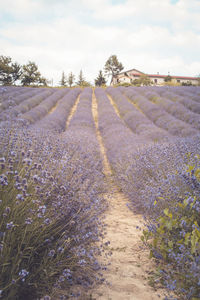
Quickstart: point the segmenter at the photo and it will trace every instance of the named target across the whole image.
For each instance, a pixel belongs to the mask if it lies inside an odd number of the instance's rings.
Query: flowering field
[[[109,204],[104,195],[109,192],[110,184],[104,169],[104,160],[98,137],[100,135],[111,170],[113,179],[129,200],[128,205],[133,214],[143,213],[146,228],[141,238],[150,250],[150,256],[156,258],[157,268],[152,279],[152,285],[161,284],[178,295],[182,299],[199,299],[200,293],[200,144],[200,87],[120,87],[73,89],[10,87],[0,87],[0,274],[0,298],[5,299],[67,299],[80,296],[84,291],[104,281],[103,272],[107,268],[97,259],[101,256],[110,257],[104,218]],[[94,100],[97,105],[97,120],[92,111],[92,104]]]

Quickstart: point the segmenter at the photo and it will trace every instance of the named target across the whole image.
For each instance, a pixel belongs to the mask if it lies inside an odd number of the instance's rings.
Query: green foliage
[[[136,79],[132,81],[132,85],[139,86],[147,86],[151,85],[151,81],[149,77],[147,75],[143,74],[142,74],[139,79]]]
[[[168,286],[170,289],[175,290],[181,295],[191,295],[194,297],[199,296],[200,291],[199,270],[200,244],[200,197],[199,193],[195,194],[188,190],[187,194],[181,200],[171,199],[170,205],[168,200],[166,202],[169,206],[163,209],[163,213],[156,220],[156,227],[149,227],[148,230],[144,230],[141,239],[147,244],[150,249],[150,258],[154,257],[161,260],[159,264],[161,269],[165,269],[161,271],[161,277],[163,281],[171,282]],[[185,175],[188,179],[187,180],[192,182],[194,188],[199,190],[200,182],[200,169],[199,165],[194,163],[186,165]],[[158,205],[157,201],[154,201],[154,207]],[[198,160],[200,161],[200,156],[197,155]]]
[[[115,55],[111,55],[106,62],[105,65],[104,69],[106,74],[109,75],[113,76],[111,77],[114,78],[112,77],[116,75],[125,68],[123,66],[118,60],[117,56]],[[112,82],[112,79],[111,80]]]
[[[20,78],[21,74],[21,66],[17,63],[12,63],[12,59],[10,57],[4,56],[0,56],[0,82],[4,85],[11,85],[17,81]]]
[[[102,197],[100,200],[95,178],[91,183],[92,194],[84,180],[85,173],[76,174],[78,170],[86,170],[92,159],[81,156],[77,148],[62,142],[49,132],[45,134],[39,135],[16,126],[18,128],[8,127],[1,133],[0,164],[0,298],[10,300],[31,300],[40,299],[49,294],[52,299],[57,299],[65,294],[68,299],[73,291],[74,286],[83,290],[96,283],[102,278],[98,273],[101,267],[97,260],[97,255],[101,250],[95,245],[97,240],[103,248],[102,240],[104,235],[100,216],[105,209]]]
[[[75,75],[71,72],[70,72],[67,79],[67,82],[70,87],[72,87],[72,86],[74,83],[75,79]]]
[[[199,83],[197,83],[199,87],[200,85],[200,73],[197,77],[197,82]]]
[[[115,84],[114,86],[116,87],[121,86],[128,87],[134,85],[132,84],[127,82],[123,82],[121,83]]]
[[[22,70],[22,72],[21,81],[24,86],[35,85],[40,85],[41,83],[43,84],[45,83],[46,85],[46,79],[45,81],[43,77],[41,77],[41,73],[39,72],[38,67],[34,62],[29,61],[29,63],[25,65],[23,65]]]
[[[66,77],[64,72],[63,70],[62,75],[60,82],[60,85],[64,87],[65,87],[67,82]]]
[[[185,86],[192,86],[192,82],[190,81],[186,81],[188,82],[182,82],[182,84],[180,85]]]
[[[105,86],[106,84],[106,80],[104,76],[103,75],[102,70],[100,70],[98,76],[95,80],[95,86],[100,86],[98,87],[102,86]]]
[[[7,181],[7,185],[1,187],[1,196],[0,211],[1,217],[0,228],[0,232],[3,237],[0,244],[0,272],[2,293],[8,300],[17,299],[36,299],[36,295],[43,295],[51,291],[52,287],[55,283],[61,270],[63,270],[73,262],[67,262],[66,254],[69,254],[68,250],[71,240],[62,237],[70,221],[66,222],[65,217],[60,214],[59,219],[55,214],[53,207],[40,200],[34,186],[41,184],[39,177],[41,172],[39,166],[33,164],[25,163],[22,155],[15,163],[13,159],[12,167],[15,172],[8,175]],[[20,178],[24,178],[24,183],[21,183],[25,191],[21,194],[15,185],[21,185]],[[53,191],[50,181],[46,186],[46,190],[49,193]],[[1,177],[7,171],[5,166],[1,172]],[[51,250],[60,247],[64,250],[60,251]]]
[[[172,81],[172,77],[169,75],[167,75],[164,79],[165,82],[171,82]]]
[[[77,86],[84,87],[88,87],[92,85],[87,81],[85,79],[83,75],[83,73],[81,69],[78,77],[78,81],[76,83]]]

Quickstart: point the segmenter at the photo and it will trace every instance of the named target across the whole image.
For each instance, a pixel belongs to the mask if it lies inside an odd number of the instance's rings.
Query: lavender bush
[[[1,111],[5,112],[5,110],[10,109],[14,106],[18,105],[23,101],[31,97],[32,97],[38,93],[38,89],[34,88],[29,88],[25,87],[23,88],[19,88],[18,87],[19,91],[13,95],[13,92],[11,95],[7,93],[5,95],[6,98],[5,99],[2,103],[0,107],[0,111],[3,112]],[[41,91],[42,93],[42,90]],[[9,111],[8,112],[9,114]]]
[[[200,292],[200,204],[200,155],[190,155],[186,165],[182,165],[178,170],[177,174],[172,175],[168,173],[168,177],[159,188],[160,190],[157,195],[154,190],[151,201],[151,214],[146,214],[147,226],[147,230],[143,231],[142,240],[147,244],[150,249],[150,257],[156,257],[158,264],[158,269],[157,276],[153,279],[164,284],[170,290],[174,291],[179,295],[180,299],[198,299]]]
[[[126,97],[122,94],[121,94],[120,90],[125,92],[125,89],[113,88],[107,88],[106,91],[110,94],[118,109],[121,117],[122,117],[128,127],[132,130],[137,134],[138,134],[142,137],[147,140],[149,139],[156,142],[163,140],[161,141],[167,140],[170,138],[170,134],[166,131],[154,125],[154,124],[151,120],[146,117],[144,113],[136,108],[135,106],[128,101],[127,97]]]
[[[36,94],[36,95],[29,98],[23,101],[18,105],[14,107],[8,112],[7,111],[1,115],[1,120],[12,120],[18,116],[20,114],[22,114],[26,112],[36,106],[40,103],[48,96],[54,92],[55,90],[48,88],[50,89],[37,89],[39,90]]]
[[[1,197],[0,206],[1,219],[0,232],[1,297],[8,299],[34,299],[49,295],[53,298],[63,294],[65,298],[77,295],[78,291],[89,287],[102,280],[101,267],[96,258],[100,253],[100,248],[104,230],[104,226],[102,222],[102,214],[106,206],[105,201],[101,195],[95,181],[101,182],[101,178],[88,177],[84,171],[88,169],[88,161],[77,152],[73,145],[69,145],[49,134],[41,136],[30,131],[7,128],[1,131],[0,160],[0,193]],[[95,246],[98,241],[99,247]],[[76,294],[73,289],[75,285]],[[79,158],[81,160],[81,170]]]
[[[200,96],[197,94],[196,96],[195,90],[197,91],[200,89],[198,88],[197,88],[189,93],[187,93],[188,88],[182,90],[183,87],[173,88],[174,89],[164,88],[163,87],[157,90],[157,92],[163,97],[182,104],[187,108],[193,112],[199,114],[200,112],[200,103],[197,102],[193,100],[194,94],[196,98],[200,98]]]
[[[139,107],[145,114],[150,120],[154,122],[154,124],[161,128],[166,130],[172,135],[180,137],[185,137],[193,135],[196,135],[198,132],[190,126],[184,122],[175,118],[161,108],[155,104],[147,100],[147,98],[143,96],[138,95],[140,96],[135,97],[135,93],[134,91],[132,95],[132,90],[135,88],[129,87],[125,92],[125,93],[133,102],[134,103],[139,106]]]
[[[39,131],[43,130],[47,130],[56,132],[60,132],[65,130],[66,126],[66,122],[72,108],[75,102],[81,91],[81,89],[80,88],[76,88],[74,89],[73,89],[63,97],[56,108],[52,113],[47,115],[33,126],[31,127],[34,129],[38,129]]]
[[[65,90],[47,95],[42,100],[31,100],[27,100],[30,106],[23,110],[23,102],[19,101],[22,111],[21,120],[30,120],[31,124],[27,127],[25,122],[16,122],[18,114],[12,113],[18,106],[4,111],[8,113],[7,122],[0,122],[0,211],[1,215],[0,236],[0,269],[2,281],[0,288],[0,296],[7,299],[59,299],[67,299],[80,296],[90,287],[103,280],[101,272],[102,267],[97,260],[97,256],[104,253],[104,246],[102,242],[105,230],[103,218],[107,204],[102,195],[107,191],[102,160],[92,113],[92,102],[93,92],[91,88],[80,89],[76,88],[65,94]],[[198,122],[198,115],[179,103],[188,97],[190,105],[194,103],[198,106],[200,93],[199,88],[161,87],[118,87],[105,89],[95,88],[98,107],[98,125],[112,170],[117,183],[130,200],[128,205],[131,210],[143,213],[147,229],[143,234],[143,241],[150,246],[150,254],[157,259],[159,269],[154,278],[179,295],[181,299],[191,299],[199,296],[199,229],[199,158],[200,140]],[[17,103],[18,91],[10,87],[0,91],[1,101],[6,103],[9,93]],[[68,125],[67,121],[70,113],[77,100],[77,107]],[[119,114],[117,114],[106,93],[111,95]],[[55,110],[49,111],[59,100]],[[9,121],[13,119],[14,127]]]
[[[0,87],[0,98],[1,102],[8,101],[6,100],[10,97],[12,97],[16,95],[20,95],[22,91],[23,94],[24,88],[22,87],[16,87],[18,88],[11,86],[2,86],[4,87]]]
[[[25,113],[20,116],[20,121],[27,124],[34,123],[39,120],[43,117],[55,106],[58,101],[59,100],[65,96],[66,96],[69,91],[69,89],[62,89],[53,93],[53,95],[51,95],[46,98],[38,105],[32,109]]]
[[[78,168],[84,169],[84,174],[85,178],[91,178],[94,183],[96,189],[101,193],[105,192],[106,187],[105,184],[105,178],[103,174],[103,163],[97,138],[95,125],[92,113],[92,88],[85,88],[80,95],[79,101],[75,112],[67,128],[61,135],[64,142],[68,144],[73,144],[76,149],[76,154],[80,157],[79,162]],[[84,167],[82,161],[84,162],[87,161],[87,168]]]
[[[191,126],[199,130],[200,128],[200,118],[199,114],[194,113],[185,108],[182,104],[177,102],[173,102],[168,99],[160,97],[152,101],[169,113],[173,115],[175,117],[181,120],[190,124],[191,124]]]
[[[98,115],[99,129],[101,134],[107,151],[107,155],[112,167],[114,172],[117,178],[120,173],[118,166],[118,160],[124,160],[124,167],[127,162],[126,159],[128,153],[134,151],[145,142],[137,135],[132,132],[124,123],[121,119],[116,113],[107,96],[105,92],[102,88],[95,88],[95,94],[97,99],[98,107]]]

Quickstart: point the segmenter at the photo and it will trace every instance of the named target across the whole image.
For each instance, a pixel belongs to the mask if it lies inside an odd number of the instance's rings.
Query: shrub
[[[171,194],[165,194],[154,201],[154,215],[156,218],[149,217],[149,221],[147,225],[148,229],[143,231],[142,240],[147,244],[150,249],[150,257],[154,257],[158,260],[159,278],[160,282],[164,283],[166,287],[175,292],[184,299],[197,299],[200,294],[200,192],[200,156],[198,155],[191,159],[181,173],[179,172],[173,180],[179,184],[179,191],[175,197]]]
[[[105,202],[99,194],[94,182],[84,174],[84,161],[80,154],[76,156],[71,146],[71,150],[58,139],[48,133],[48,137],[42,136],[40,141],[38,133],[36,137],[32,132],[25,131],[20,134],[18,129],[10,135],[9,129],[7,134],[3,133],[1,137],[0,168],[0,212],[1,216],[0,231],[0,292],[2,297],[9,300],[14,299],[36,299],[48,295],[55,297],[58,290],[63,288],[66,298],[70,296],[75,285],[77,291],[82,288],[87,288],[102,279],[100,272],[101,268],[96,258],[100,251],[96,244],[97,240],[100,247],[104,229],[101,216],[105,208]],[[40,149],[42,140],[44,149]],[[80,163],[79,158],[82,164],[81,170],[79,170]],[[85,163],[88,168],[88,162]]]

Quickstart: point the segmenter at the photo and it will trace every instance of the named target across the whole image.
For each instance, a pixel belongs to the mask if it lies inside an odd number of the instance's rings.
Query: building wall
[[[128,77],[122,74],[113,78],[112,84],[125,83],[131,83],[132,80],[138,79],[141,77],[138,75],[130,73],[132,72],[127,72]],[[198,83],[198,81],[194,79],[184,79],[174,78],[173,77],[172,82],[176,84],[179,83],[179,84],[191,82],[193,85],[197,85]],[[161,85],[165,84],[164,77],[156,77],[151,76],[150,78],[152,82],[153,85]],[[148,74],[147,75],[148,77]]]

